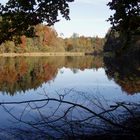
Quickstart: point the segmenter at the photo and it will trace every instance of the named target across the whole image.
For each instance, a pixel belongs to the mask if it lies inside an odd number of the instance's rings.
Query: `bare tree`
[[[139,108],[140,104],[122,102],[118,102],[113,105],[104,104],[103,101],[106,102],[104,98],[100,99],[95,96],[93,101],[87,95],[82,92],[80,93],[88,103],[86,102],[79,103],[78,101],[72,102],[65,99],[68,93],[64,95],[58,94],[58,98],[52,98],[46,95],[44,99],[15,102],[1,102],[0,104],[3,109],[12,117],[11,120],[13,124],[19,124],[14,127],[10,128],[10,131],[6,130],[9,134],[19,139],[28,139],[26,138],[35,139],[39,139],[43,138],[48,139],[85,139],[88,137],[104,137],[108,136],[115,137],[123,137],[137,139],[139,136],[140,121]],[[18,115],[14,114],[15,108],[12,107],[23,106],[23,110]],[[79,91],[74,91],[77,92]]]

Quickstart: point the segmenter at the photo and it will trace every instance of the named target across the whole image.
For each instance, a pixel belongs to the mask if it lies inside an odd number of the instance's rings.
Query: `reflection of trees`
[[[116,83],[118,84],[123,88],[121,89],[125,91],[129,94],[132,94],[140,92],[140,59],[138,58],[113,58],[105,57],[104,60],[105,65],[106,69],[106,73],[108,76],[108,77],[112,79],[113,78]]]
[[[4,58],[0,60],[1,61],[0,74],[1,75],[0,80],[0,90],[4,92],[10,93],[12,95],[18,91],[20,92],[23,91],[34,88],[34,89],[38,87],[43,83],[51,80],[56,76],[57,72],[57,67],[52,64],[51,66],[45,59],[41,59],[37,58],[36,59],[32,58],[28,59],[29,58]]]
[[[103,67],[103,57],[101,56],[94,57],[92,56],[87,56],[83,57],[66,57],[65,64],[64,66],[72,69],[76,68],[74,69],[79,69],[81,70],[94,68],[97,69]]]
[[[1,58],[0,61],[1,64],[0,69],[0,91],[4,92],[9,93],[12,95],[17,92],[25,91],[29,89],[35,89],[45,82],[47,82],[53,80],[57,74],[59,69],[63,67],[66,67],[72,69],[72,70],[77,69],[83,70],[88,68],[89,69],[94,68],[98,68],[103,66],[102,58],[97,58],[86,56],[88,57],[47,57],[39,58],[41,57],[35,58],[27,58],[23,57],[15,58]]]
[[[82,98],[87,101],[82,103],[78,101],[74,102],[66,100],[65,97],[68,94],[60,95],[58,93],[58,98],[52,98],[47,96],[43,99],[37,100],[33,100],[17,102],[1,102],[1,107],[12,117],[10,121],[14,121],[14,124],[18,123],[23,125],[23,127],[18,127],[21,125],[15,126],[15,125],[10,129],[9,134],[14,136],[19,139],[40,139],[38,138],[47,139],[75,139],[98,138],[108,138],[112,139],[117,138],[126,138],[135,139],[139,137],[139,127],[140,129],[139,121],[140,123],[139,116],[139,104],[133,103],[118,102],[113,105],[109,105],[105,100],[104,104],[104,98],[96,98],[92,99],[86,96],[86,94],[79,92],[80,96],[80,100]],[[24,108],[18,112],[18,115],[15,114],[11,106],[17,107],[18,106],[23,106]],[[8,105],[10,105],[10,109]],[[9,130],[4,130],[7,131]]]

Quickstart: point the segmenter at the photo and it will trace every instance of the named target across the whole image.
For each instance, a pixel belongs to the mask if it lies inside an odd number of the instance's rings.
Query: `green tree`
[[[109,19],[108,19],[111,23],[114,29],[118,30],[116,31],[124,32],[128,32],[136,30],[139,26],[140,28],[140,0],[112,0],[112,1],[108,3],[108,5],[110,8],[110,9],[115,11],[113,15],[111,15]]]
[[[58,15],[59,11],[60,13],[65,19],[69,20],[69,7],[68,3],[71,2],[75,1],[73,0],[8,0],[8,2],[4,5],[3,6],[0,2],[0,44],[6,41],[7,40],[16,40],[20,39],[20,36],[23,35],[28,36],[26,37],[31,37],[35,35],[34,32],[34,26],[40,23],[44,23],[43,22],[47,23],[47,25],[52,25],[56,22],[59,21],[58,19]]]

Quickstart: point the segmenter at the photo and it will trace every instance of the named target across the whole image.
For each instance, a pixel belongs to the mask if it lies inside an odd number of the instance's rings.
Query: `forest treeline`
[[[19,52],[17,53],[30,52],[88,52],[92,53],[93,52],[100,53],[103,51],[104,39],[105,38],[99,38],[98,36],[94,37],[90,37],[80,36],[78,34],[74,33],[73,34],[71,37],[67,38],[63,38],[58,36],[58,34],[54,28],[41,24],[35,26],[35,36],[31,38],[27,37],[24,35],[23,34],[20,38],[20,43],[17,43],[13,41],[6,41],[6,42],[1,44],[0,49],[0,53]]]
[[[124,34],[128,34],[126,33],[121,33],[117,31],[111,29],[109,30],[108,31],[105,38],[106,41],[104,47],[102,48],[104,48],[103,52],[108,53],[108,52],[113,54],[113,55],[117,57],[124,56],[137,56],[135,55],[139,56],[140,52],[140,28],[136,28],[138,29],[133,32],[129,32],[129,37]]]

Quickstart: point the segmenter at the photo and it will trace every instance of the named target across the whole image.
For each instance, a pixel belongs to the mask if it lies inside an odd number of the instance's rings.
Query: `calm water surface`
[[[107,68],[104,64],[102,57],[94,57],[86,56],[84,57],[54,57],[32,58],[1,58],[0,61],[1,64],[0,69],[0,76],[1,74],[0,81],[0,101],[13,101],[38,98],[44,93],[49,93],[52,97],[58,92],[64,92],[65,90],[82,91],[91,94],[100,94],[105,97],[112,100],[119,99],[131,99],[135,100],[135,97],[139,97],[139,81],[135,83],[134,79],[131,75],[129,82],[125,84],[125,80],[123,86],[121,86],[122,81],[116,80],[117,74],[119,80],[119,74],[114,72],[115,77],[110,77],[106,71]],[[137,90],[134,89],[129,91],[130,90],[125,88],[127,87],[131,89],[131,83],[133,83],[137,86]],[[138,81],[140,77],[136,77]]]
[[[110,65],[108,65],[108,62],[104,61],[102,57],[84,56],[86,57],[50,57],[28,58],[24,57],[10,58],[0,58],[0,102],[7,102],[31,100],[35,99],[54,98],[60,98],[63,94],[66,101],[74,102],[82,104],[87,106],[91,108],[89,100],[93,100],[98,99],[103,101],[104,106],[106,101],[111,104],[115,102],[122,101],[138,102],[140,99],[140,77],[138,77],[138,74],[129,76],[130,74],[123,71],[123,75],[122,77],[118,70],[114,70],[110,71]],[[1,126],[6,126],[11,127],[13,124],[14,118],[12,122],[10,120],[11,117],[2,106],[0,112],[0,120]],[[25,105],[19,105],[17,106],[9,105],[5,107],[7,108],[16,116],[20,116],[22,111],[25,109]],[[47,107],[45,111],[49,114],[51,112],[52,108],[57,106],[56,102],[51,102]],[[32,112],[32,116],[36,116],[36,112]],[[139,73],[139,67],[134,69]],[[32,119],[28,116],[25,116],[25,119]],[[123,76],[125,72],[126,76]],[[65,109],[65,106],[61,107]]]

